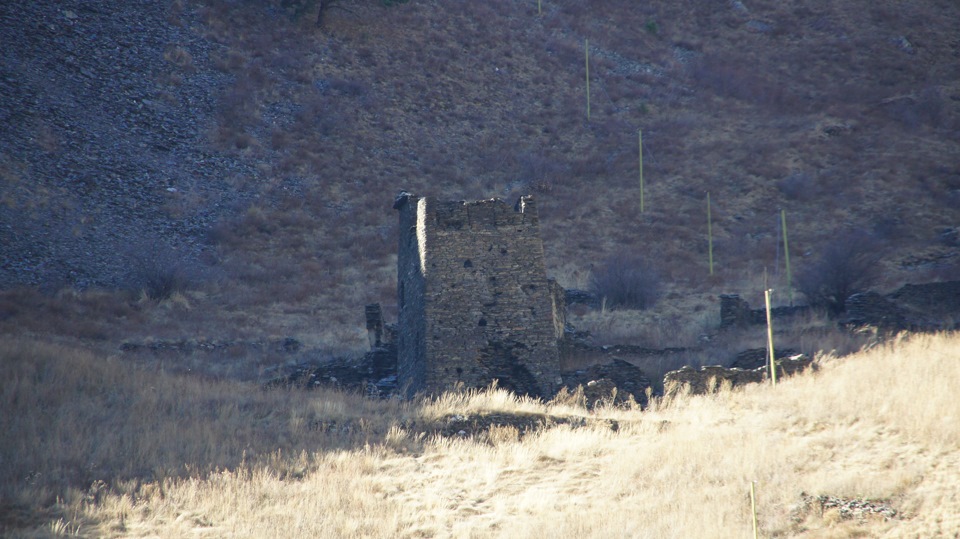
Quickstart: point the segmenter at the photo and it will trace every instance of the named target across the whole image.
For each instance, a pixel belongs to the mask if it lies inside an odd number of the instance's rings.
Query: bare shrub
[[[186,254],[160,242],[155,241],[137,244],[126,251],[125,261],[129,271],[124,287],[135,293],[142,293],[152,300],[161,301],[197,285],[202,278],[203,272],[198,264],[192,261]]]
[[[517,165],[519,176],[519,181],[529,190],[538,193],[547,193],[552,191],[557,177],[565,173],[563,165],[541,153],[525,153],[517,157]]]
[[[858,231],[840,233],[825,246],[817,260],[811,265],[797,273],[797,286],[800,292],[804,294],[811,305],[815,307],[824,308],[834,315],[844,312],[846,300],[853,294],[865,291],[874,284],[879,276],[877,246],[876,241],[868,234]]]
[[[606,306],[612,308],[621,308],[644,309],[650,307],[655,304],[661,293],[661,281],[659,273],[640,256],[616,255],[607,260],[592,272],[590,282],[590,289],[605,301]]]

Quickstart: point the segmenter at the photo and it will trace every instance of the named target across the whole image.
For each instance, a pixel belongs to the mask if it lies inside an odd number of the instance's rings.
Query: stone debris
[[[563,378],[565,386],[571,388],[582,387],[587,407],[592,408],[598,404],[610,404],[617,405],[628,404],[632,401],[642,406],[647,405],[648,393],[652,388],[652,382],[641,369],[626,361],[619,359],[615,359],[609,363],[593,365],[585,369],[564,373]]]
[[[254,196],[231,187],[230,177],[261,175],[252,164],[236,156],[210,150],[208,129],[219,118],[220,96],[233,77],[215,68],[211,59],[223,54],[225,47],[205,38],[199,29],[170,20],[169,2],[126,0],[122,2],[73,2],[70,10],[57,0],[32,0],[28,2],[4,2],[4,16],[0,18],[0,36],[4,60],[0,69],[0,120],[5,134],[0,139],[0,160],[14,171],[16,180],[0,182],[0,218],[4,260],[0,267],[0,289],[19,285],[123,288],[130,276],[129,256],[124,249],[142,245],[149,251],[154,243],[172,248],[191,264],[202,267],[206,258],[214,255],[204,238],[226,209],[240,205]],[[210,200],[176,216],[167,209],[172,197],[199,193]],[[187,3],[187,18],[196,19],[202,6]],[[39,193],[48,193],[43,204],[37,204]]]
[[[766,308],[751,309],[748,303],[736,294],[725,294],[720,296],[721,303],[720,324],[721,329],[737,327],[745,327],[753,325],[766,325]],[[779,320],[792,318],[810,312],[810,306],[804,305],[800,306],[783,306],[771,308],[771,318]]]
[[[878,518],[885,521],[900,518],[899,512],[884,501],[858,498],[847,498],[825,495],[813,496],[805,493],[801,493],[803,504],[799,512],[819,511],[820,517],[831,510],[836,510],[842,520],[855,519],[861,521],[871,518]]]
[[[119,349],[123,352],[131,352],[148,351],[157,353],[164,352],[173,352],[185,354],[196,352],[210,353],[240,350],[255,352],[261,352],[268,351],[291,354],[301,351],[303,346],[300,341],[292,337],[287,338],[250,341],[200,340],[191,339],[169,340],[162,340],[156,339],[139,342],[128,341],[121,344]]]
[[[749,370],[737,368],[726,368],[718,365],[697,367],[685,366],[678,370],[669,372],[664,376],[664,396],[674,396],[686,393],[698,395],[716,392],[726,386],[733,388],[747,384],[764,382],[768,377],[768,369],[765,365],[755,369]],[[817,368],[810,358],[801,354],[778,360],[778,377],[784,376],[790,376],[810,368]]]
[[[840,321],[841,326],[854,330],[870,327],[885,333],[894,333],[902,331],[936,331],[960,328],[960,281],[946,281],[936,283],[908,284],[885,296],[875,292],[867,292],[851,296],[846,303],[846,314]]]
[[[766,348],[756,348],[743,351],[737,354],[729,367],[736,368],[747,370],[752,370],[766,366],[769,354]],[[782,349],[775,349],[775,356],[778,361],[786,359],[793,359],[801,355],[801,354],[793,349],[786,348]]]

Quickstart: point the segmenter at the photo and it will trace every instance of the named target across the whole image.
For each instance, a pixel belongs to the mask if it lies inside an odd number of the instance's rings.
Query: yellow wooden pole
[[[589,63],[589,47],[588,40],[585,39],[585,50],[586,84],[586,106],[587,116],[588,122],[590,119],[590,86]]]
[[[759,539],[758,530],[758,524],[756,504],[755,485],[756,481],[752,481],[750,486],[751,508],[752,512],[753,530],[754,539]]]
[[[644,207],[644,189],[643,166],[643,157],[642,134],[642,129],[638,130],[639,152],[639,172],[640,194],[640,212],[643,213],[645,208]]]
[[[770,373],[772,385],[776,385],[777,381],[776,366],[775,355],[773,341],[771,306],[770,294],[772,290],[768,288],[765,292],[766,317],[767,323],[767,332],[769,356]]]

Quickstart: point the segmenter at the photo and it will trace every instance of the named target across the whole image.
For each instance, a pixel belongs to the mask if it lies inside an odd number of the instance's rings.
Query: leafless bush
[[[151,299],[158,301],[168,299],[175,294],[196,286],[202,278],[204,273],[200,265],[185,254],[161,242],[143,242],[132,247],[125,252],[126,264],[129,270],[124,287],[135,293],[142,293]]]
[[[661,280],[658,272],[642,258],[636,256],[616,255],[607,260],[592,272],[590,283],[591,290],[605,301],[606,306],[613,308],[619,307],[637,309],[644,309],[654,305],[661,293]]]
[[[812,306],[824,308],[834,315],[841,313],[845,310],[845,301],[853,294],[865,291],[876,282],[879,275],[878,264],[877,242],[869,235],[862,232],[857,231],[842,233],[825,246],[816,262],[797,273],[797,286]]]
[[[529,189],[534,192],[541,193],[549,192],[553,190],[554,183],[559,175],[563,174],[563,166],[544,154],[538,153],[531,153],[522,155],[518,159],[520,181]]]

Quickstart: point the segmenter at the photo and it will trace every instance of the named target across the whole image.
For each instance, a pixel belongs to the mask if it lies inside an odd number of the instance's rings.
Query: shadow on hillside
[[[226,470],[262,470],[281,479],[300,479],[314,463],[336,453],[384,449],[401,454],[419,454],[435,438],[472,439],[484,445],[518,440],[550,427],[617,429],[618,425],[570,405],[555,415],[544,404],[520,399],[501,389],[449,394],[433,400],[375,400],[361,394],[329,389],[266,388],[257,384],[168,373],[159,368],[56,345],[6,337],[0,341],[0,375],[5,380],[2,395],[8,409],[0,418],[0,428],[5,433],[0,444],[0,533],[15,534],[26,529],[52,530],[60,522],[76,522],[84,505],[99,503],[106,493],[128,496],[135,501],[174,479],[205,477]],[[583,404],[583,394],[571,394],[565,404]]]

